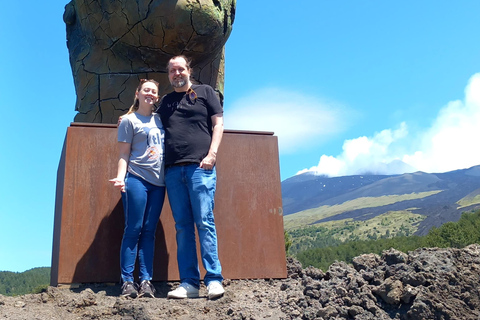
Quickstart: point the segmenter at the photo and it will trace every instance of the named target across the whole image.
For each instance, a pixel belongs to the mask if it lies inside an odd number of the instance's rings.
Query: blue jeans
[[[161,211],[163,206],[165,194],[165,187],[156,186],[128,172],[125,179],[125,192],[122,192],[122,199],[124,208],[125,222],[125,228],[121,246],[120,259],[122,281],[134,281],[133,273],[138,252],[139,272],[140,281],[152,279],[153,271],[153,263],[155,234]]]
[[[216,170],[204,170],[197,164],[168,167],[165,172],[165,179],[168,197],[175,222],[177,247],[177,259],[181,283],[188,283],[198,288],[200,284],[200,275],[197,256],[195,232],[195,225],[197,229],[200,243],[202,263],[206,271],[204,282],[207,286],[212,281],[222,281],[221,266],[218,255],[217,237],[213,213],[216,184]]]

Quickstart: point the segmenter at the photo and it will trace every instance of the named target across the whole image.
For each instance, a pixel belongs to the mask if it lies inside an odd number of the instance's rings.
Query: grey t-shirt
[[[128,165],[128,172],[137,176],[154,185],[161,186],[165,186],[164,177],[164,129],[160,117],[155,112],[150,116],[144,116],[137,113],[132,113],[122,117],[118,130],[118,141],[132,144]]]

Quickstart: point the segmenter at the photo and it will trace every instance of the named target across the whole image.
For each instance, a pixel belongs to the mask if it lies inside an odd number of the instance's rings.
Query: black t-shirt
[[[223,109],[217,96],[213,88],[207,85],[191,85],[196,94],[196,98],[193,94],[187,94],[184,92],[172,92],[164,96],[161,101],[157,110],[160,115],[165,131],[165,165],[172,165],[177,163],[188,162],[200,163],[208,153],[210,147],[212,134],[212,127],[211,116],[223,113]]]

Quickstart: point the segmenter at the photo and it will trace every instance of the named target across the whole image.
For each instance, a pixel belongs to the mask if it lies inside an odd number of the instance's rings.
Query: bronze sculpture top
[[[223,102],[224,62],[224,46],[231,32],[235,14],[236,0],[122,0],[110,1],[96,0],[92,1],[72,0],[65,6],[64,20],[67,27],[67,44],[77,98],[75,109],[79,112],[75,117],[75,122],[116,123],[119,116],[125,113],[131,104],[131,94],[141,78],[152,78],[160,82],[160,95],[171,91],[165,71],[166,64],[172,56],[184,54],[192,58],[193,78],[196,82],[209,84],[216,90]]]

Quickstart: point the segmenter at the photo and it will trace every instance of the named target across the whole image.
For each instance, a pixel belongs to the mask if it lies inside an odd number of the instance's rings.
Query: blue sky
[[[226,46],[225,127],[231,129],[273,131],[279,137],[281,179],[286,179],[300,172],[311,171],[332,176],[369,172],[398,174],[404,168],[429,172],[442,172],[480,164],[480,149],[476,144],[480,119],[480,44],[478,40],[480,4],[478,0],[442,1],[383,1],[269,0],[263,1],[239,0],[232,34]],[[2,182],[0,186],[0,270],[20,272],[34,267],[50,266],[53,226],[56,174],[66,130],[74,116],[75,95],[69,62],[62,16],[67,0],[25,1],[4,1],[0,6],[0,101],[3,112],[3,124],[0,128]],[[399,161],[406,163],[400,170]]]

